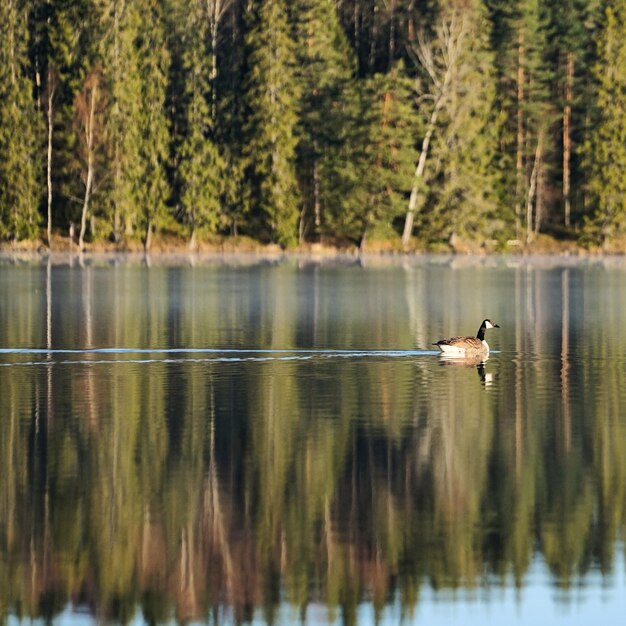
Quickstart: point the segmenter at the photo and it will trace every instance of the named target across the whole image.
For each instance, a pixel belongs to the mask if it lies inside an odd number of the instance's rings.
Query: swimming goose
[[[458,336],[447,339],[443,339],[433,344],[437,346],[441,351],[443,356],[454,356],[463,357],[471,355],[482,354],[489,355],[489,347],[484,337],[486,329],[499,328],[498,324],[486,318],[480,326],[476,336]]]

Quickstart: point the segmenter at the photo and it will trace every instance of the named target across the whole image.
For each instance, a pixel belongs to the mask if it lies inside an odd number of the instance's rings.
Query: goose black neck
[[[486,328],[485,328],[484,324],[481,324],[476,336],[480,341],[483,341],[485,336],[485,332]]]

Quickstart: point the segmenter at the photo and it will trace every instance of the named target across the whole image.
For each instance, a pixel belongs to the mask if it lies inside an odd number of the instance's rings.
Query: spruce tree
[[[182,133],[183,137],[178,150],[178,169],[179,199],[184,218],[189,227],[191,248],[195,245],[197,231],[215,232],[220,224],[221,214],[220,198],[223,188],[224,166],[214,141],[214,123],[212,114],[211,81],[215,66],[205,63],[208,56],[207,43],[212,41],[209,17],[206,13],[206,4],[199,0],[190,0],[187,9],[182,55],[182,70],[184,74],[184,99],[183,106],[185,110]]]
[[[415,136],[421,125],[414,101],[413,81],[404,75],[404,66],[400,63],[392,72],[377,74],[362,81],[359,97],[359,109],[352,122],[352,131],[343,153],[344,159],[339,171],[344,181],[349,182],[341,187],[341,198],[337,198],[339,211],[333,214],[332,228],[336,234],[354,241],[362,250],[365,246],[367,237],[371,231],[377,229],[387,236],[391,234],[394,220],[402,216],[406,207],[406,200],[411,189],[415,150]]]
[[[45,64],[45,96],[52,98],[45,103],[46,124],[50,133],[47,160],[50,212],[54,211],[54,222],[65,231],[70,224],[81,222],[81,198],[85,197],[85,179],[81,154],[81,129],[77,119],[76,100],[84,90],[87,77],[97,63],[97,49],[99,37],[97,0],[50,0],[46,7],[46,12],[40,13],[45,19],[42,36],[41,46],[46,54],[40,56]]]
[[[345,128],[349,123],[350,103],[353,98],[351,82],[355,67],[345,35],[340,25],[333,0],[297,0],[291,9],[296,27],[297,54],[298,62],[297,77],[300,87],[299,122],[297,127],[298,137],[298,176],[302,193],[302,207],[299,230],[301,240],[307,235],[316,240],[323,234],[328,235],[328,213],[337,202],[335,191],[343,186],[336,177],[342,165],[343,147],[346,137]]]
[[[546,199],[543,190],[553,152],[550,130],[558,115],[550,95],[550,86],[554,80],[547,53],[547,39],[549,31],[549,14],[545,3],[538,0],[491,0],[489,4],[493,23],[494,63],[498,77],[497,105],[504,121],[500,129],[501,134],[499,139],[503,177],[500,192],[500,202],[503,207],[513,203],[516,234],[518,238],[529,241],[540,226],[546,212]]]
[[[136,42],[136,50],[140,83],[140,105],[136,122],[138,126],[138,153],[139,159],[137,177],[133,182],[135,199],[139,210],[139,228],[142,235],[145,249],[150,250],[152,233],[164,223],[167,209],[166,205],[170,192],[165,169],[168,158],[169,131],[165,114],[165,101],[168,73],[169,56],[163,32],[163,18],[161,13],[159,0],[143,0],[139,3],[141,16]]]
[[[249,69],[246,86],[247,124],[247,142],[244,155],[250,184],[250,204],[262,236],[283,246],[289,245],[295,241],[299,207],[298,191],[295,172],[295,152],[296,144],[295,129],[297,122],[298,92],[294,71],[295,48],[288,29],[284,0],[264,0],[261,4],[253,26],[246,39],[249,52],[247,61]]]
[[[585,158],[588,175],[586,186],[593,211],[585,230],[585,235],[593,242],[607,244],[611,238],[626,232],[626,140],[626,1],[614,0],[605,10],[604,20],[597,38],[597,60],[592,69],[592,75],[595,80],[596,88],[593,111],[593,124],[588,127],[585,148]]]
[[[36,236],[39,222],[38,209],[37,174],[38,165],[36,158],[38,124],[32,93],[32,86],[28,75],[29,69],[27,50],[27,3],[17,0],[4,0],[0,4],[0,238],[12,240],[28,239]]]
[[[150,248],[153,231],[163,222],[166,215],[166,202],[170,193],[165,171],[168,158],[169,134],[164,108],[169,62],[169,55],[165,44],[161,3],[157,0],[141,0],[131,3],[114,0],[101,0],[104,4],[102,12],[103,31],[102,54],[109,99],[108,134],[112,158],[108,178],[113,240],[120,242],[124,238],[141,238],[146,249]]]
[[[109,139],[111,156],[107,193],[109,222],[113,241],[119,243],[126,238],[132,238],[135,234],[140,211],[135,194],[136,185],[141,173],[139,152],[140,140],[139,120],[142,95],[142,84],[137,55],[136,42],[143,17],[136,3],[129,3],[122,0],[102,0],[102,23],[104,36],[101,41],[101,53],[109,101],[109,110],[107,118],[107,134]]]
[[[589,72],[589,51],[592,47],[588,27],[587,13],[594,3],[587,0],[548,0],[549,20],[549,35],[546,44],[555,79],[552,84],[551,97],[559,105],[559,134],[555,151],[555,169],[559,176],[555,183],[560,190],[562,202],[559,213],[560,220],[566,227],[571,225],[575,213],[580,213],[582,196],[579,183],[583,179],[578,155],[586,107],[586,86],[590,83]]]

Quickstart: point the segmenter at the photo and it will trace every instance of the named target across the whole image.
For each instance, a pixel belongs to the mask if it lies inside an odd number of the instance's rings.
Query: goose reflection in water
[[[441,366],[453,366],[471,368],[476,368],[481,382],[486,388],[491,386],[493,383],[494,377],[492,372],[486,371],[485,365],[489,358],[489,354],[476,354],[462,357],[456,356],[447,356],[443,354],[438,357]]]

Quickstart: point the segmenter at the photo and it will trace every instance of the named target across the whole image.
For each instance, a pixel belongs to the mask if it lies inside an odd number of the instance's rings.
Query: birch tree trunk
[[[147,253],[149,252],[151,247],[152,233],[152,220],[148,219],[146,228],[144,244],[144,252]]]
[[[442,93],[436,103],[430,118],[428,127],[423,140],[419,158],[414,177],[414,181],[410,195],[409,204],[406,216],[402,238],[402,244],[405,249],[408,245],[413,229],[415,212],[417,207],[417,202],[420,188],[423,177],[427,157],[432,136],[436,126],[437,118],[442,107],[444,98]]]
[[[417,165],[415,171],[402,237],[402,246],[407,249],[413,229],[415,213],[418,207],[418,200],[423,180],[426,163],[433,134],[436,128],[438,118],[448,99],[451,91],[452,76],[457,64],[465,31],[464,18],[454,13],[448,18],[443,20],[436,30],[435,40],[426,41],[422,33],[417,34],[417,43],[411,46],[411,50],[422,68],[427,72],[432,86],[431,98],[434,102],[423,139]]]
[[[47,178],[47,236],[48,246],[51,250],[52,244],[52,202],[53,198],[52,183],[52,157],[53,151],[52,147],[53,127],[53,112],[54,96],[56,89],[56,82],[53,72],[49,69],[48,74],[47,118],[48,131],[47,142],[47,166],[46,170]]]
[[[98,85],[97,80],[94,82],[90,92],[90,100],[87,119],[85,125],[85,133],[87,164],[85,191],[81,216],[81,222],[78,245],[81,252],[84,247],[84,238],[86,230],[87,217],[93,184],[94,170],[94,148],[95,116],[96,104],[98,96]]]
[[[526,205],[526,244],[530,243],[534,237],[533,220],[533,201],[535,201],[535,208],[537,204],[537,182],[541,165],[542,153],[542,133],[540,132],[538,136],[533,165],[529,183]],[[534,218],[537,219],[536,213]]]

